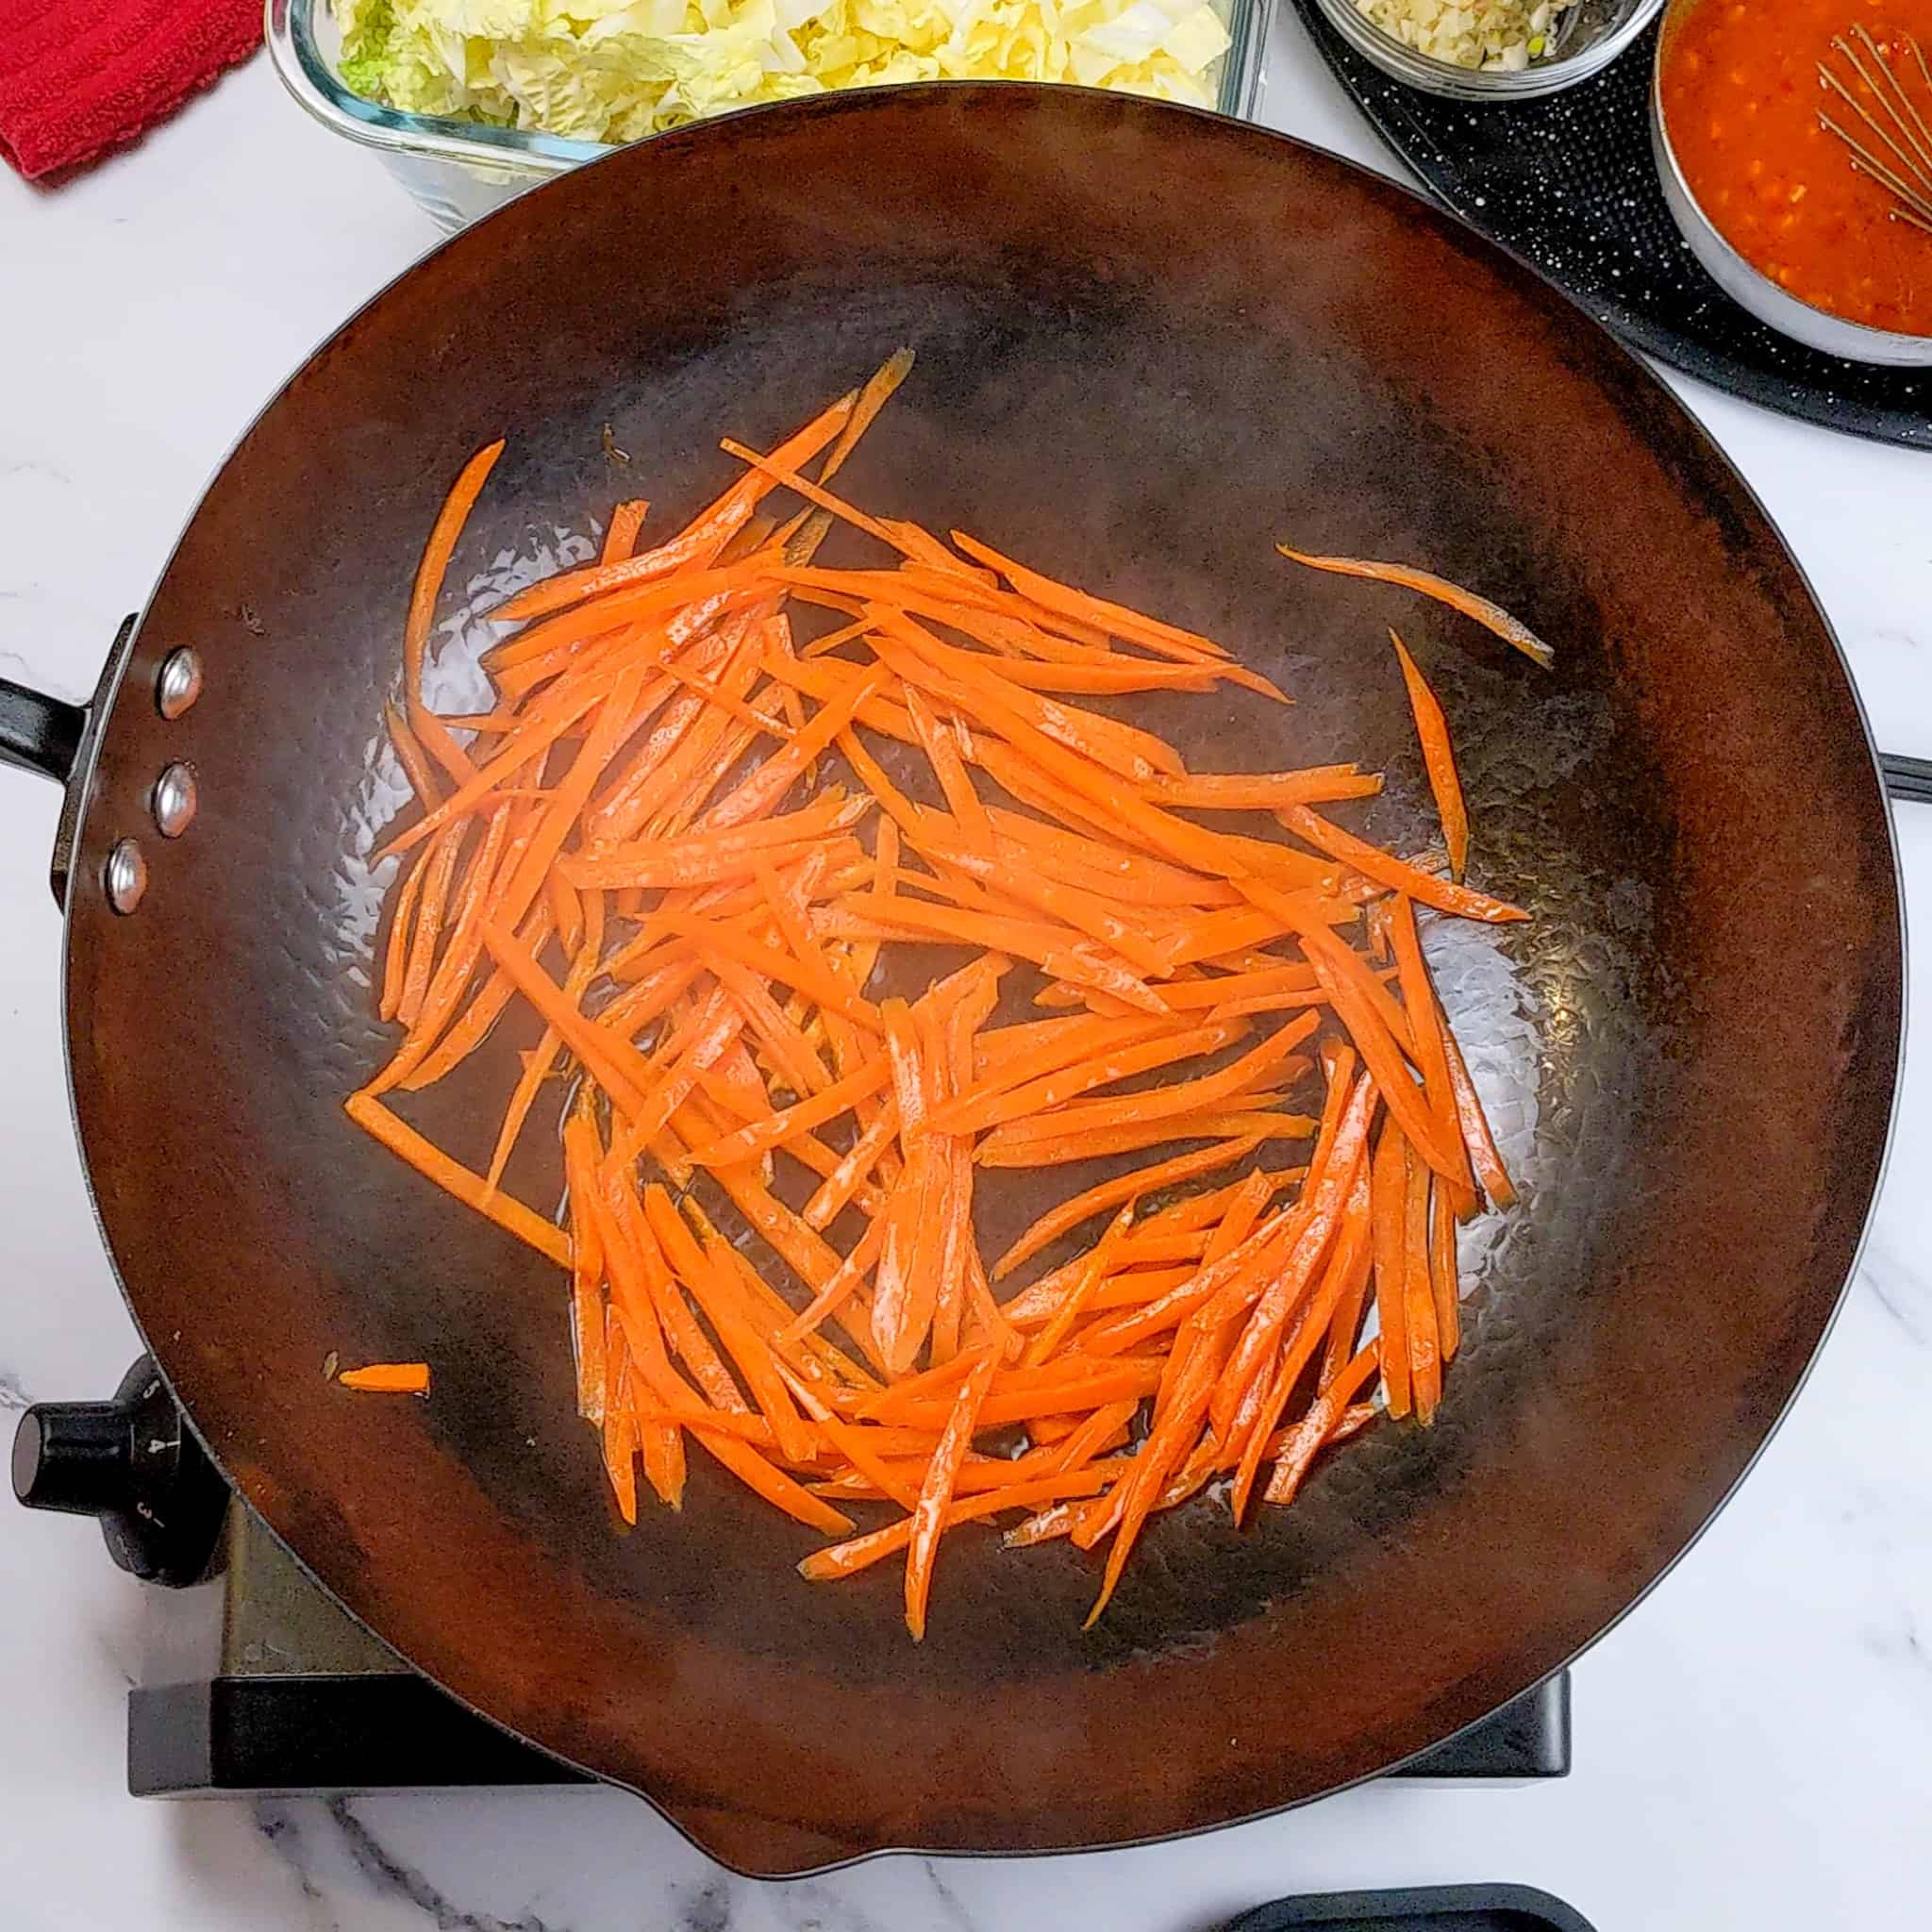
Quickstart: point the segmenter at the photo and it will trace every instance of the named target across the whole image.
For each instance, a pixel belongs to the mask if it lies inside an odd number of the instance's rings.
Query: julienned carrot
[[[978,1355],[961,1385],[951,1415],[929,1463],[911,1522],[905,1586],[906,1623],[914,1641],[922,1641],[925,1631],[927,1603],[933,1568],[958,1474],[971,1445],[1000,1357],[989,1348]]]
[[[1371,1175],[1374,1283],[1381,1350],[1381,1368],[1386,1405],[1391,1417],[1407,1415],[1411,1406],[1407,1315],[1407,1285],[1404,1245],[1406,1231],[1407,1161],[1405,1142],[1399,1127],[1392,1120],[1385,1124],[1374,1152]]]
[[[365,1091],[357,1091],[343,1105],[351,1119],[424,1175],[566,1270],[570,1264],[569,1244],[561,1230],[509,1197],[489,1190],[483,1178],[459,1164],[400,1120],[390,1108]]]
[[[336,1379],[345,1388],[365,1392],[427,1394],[430,1387],[430,1371],[427,1362],[378,1363],[340,1372]]]
[[[1494,1143],[1486,1114],[1455,1036],[1445,1029],[1444,1044],[1458,1121],[1477,1177],[1494,1208],[1503,1211],[1514,1205],[1516,1191]]]
[[[1290,559],[1317,570],[1389,583],[1418,591],[1475,620],[1545,669],[1554,668],[1554,651],[1518,620],[1497,605],[1428,572],[1410,566],[1339,557],[1307,555],[1277,543],[1277,552]]]
[[[430,535],[405,625],[403,690],[388,728],[421,807],[377,856],[399,855],[378,1009],[407,1030],[388,1068],[348,1101],[350,1116],[410,1165],[568,1270],[579,1408],[594,1427],[619,1513],[682,1505],[689,1438],[775,1508],[826,1536],[852,1530],[837,1501],[895,1502],[907,1517],[806,1559],[808,1576],[841,1576],[904,1550],[908,1628],[921,1636],[943,1529],[1006,1509],[1036,1510],[1008,1539],[1107,1549],[1098,1616],[1150,1519],[1233,1473],[1232,1501],[1290,1499],[1318,1454],[1378,1412],[1355,1397],[1379,1364],[1389,1413],[1430,1417],[1459,1339],[1455,1221],[1513,1194],[1423,958],[1410,901],[1492,923],[1523,915],[1461,883],[1468,823],[1442,710],[1397,640],[1448,855],[1396,858],[1314,809],[1375,795],[1382,779],[1347,762],[1255,773],[1190,772],[1168,741],[1097,698],[1271,686],[1209,640],[1058,582],[963,536],[953,541],[847,501],[829,483],[912,366],[904,351],[767,455],[725,440],[748,468],[674,538],[636,555],[642,502],[615,506],[597,563],[533,585],[496,613],[525,626],[483,658],[495,694],[459,721],[428,714],[420,689],[439,586],[495,448],[467,465]],[[432,1085],[482,1050],[514,1002],[539,1024],[484,1175],[430,1143],[376,1096]],[[997,1216],[1003,1168],[1126,1158],[1034,1221],[995,1265],[1001,1277],[1091,1220],[1112,1219],[1002,1309],[990,1288],[974,1229],[977,1192]],[[562,1228],[496,1187],[526,1116],[561,1095]],[[1530,649],[1494,607],[1405,568],[1306,559],[1439,594]],[[815,554],[837,518],[886,560],[828,569]],[[1272,813],[1298,843],[1200,821],[1190,813]],[[1307,1168],[1252,1166],[1270,1139],[1313,1136]],[[1289,1111],[1314,1059],[1328,1080],[1321,1121]],[[806,605],[836,612],[836,628],[800,648],[791,613]],[[779,1153],[823,1182],[801,1213],[791,1203]],[[375,1364],[347,1386],[414,1386],[415,1365]],[[732,1221],[714,1224],[688,1187],[702,1169]],[[971,963],[935,978],[930,947],[966,949]],[[1066,1017],[992,1016],[1008,993]],[[1372,1281],[1381,1336],[1357,1349]],[[1021,960],[1047,981],[1003,980]]]
[[[404,686],[408,722],[425,748],[458,781],[469,776],[473,769],[467,755],[457,743],[441,719],[427,708],[422,694],[423,672],[436,604],[448,565],[468,516],[505,444],[501,439],[475,454],[463,467],[441,508],[425,549],[413,585],[405,625],[403,648]]]
[[[1520,908],[1448,880],[1441,879],[1388,854],[1339,827],[1302,804],[1282,808],[1277,815],[1284,825],[1309,843],[1391,890],[1407,892],[1420,902],[1457,915],[1494,923],[1521,921],[1528,916]]]
[[[1443,709],[1399,635],[1391,628],[1389,634],[1398,658],[1417,728],[1426,769],[1441,818],[1452,880],[1460,881],[1465,867],[1469,840],[1468,815]]]

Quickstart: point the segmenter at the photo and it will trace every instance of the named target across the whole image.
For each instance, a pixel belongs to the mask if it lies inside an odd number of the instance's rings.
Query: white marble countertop
[[[1504,1790],[1372,1786],[1291,1815],[1182,1843],[1108,1855],[1015,1861],[886,1859],[822,1880],[771,1887],[725,1877],[632,1799],[608,1793],[164,1805],[125,1795],[124,1697],[134,1670],[139,1595],[85,1524],[0,1508],[0,1904],[9,1932],[137,1925],[161,1932],[412,1932],[429,1926],[493,1932],[945,1932],[1074,1924],[1127,1932],[1202,1932],[1241,1908],[1289,1891],[1484,1880],[1535,1883],[1565,1896],[1607,1932],[1922,1925],[1932,1883],[1932,1058],[1922,1046],[1908,1069],[1890,1180],[1846,1309],[1797,1408],[1738,1498],[1691,1555],[1574,1673],[1575,1771],[1561,1784]],[[122,615],[141,603],[206,477],[264,397],[316,341],[436,238],[376,164],[307,124],[258,59],[132,153],[51,193],[0,173],[0,672],[76,698],[87,691]],[[107,1394],[135,1352],[134,1335],[100,1252],[68,1126],[57,1008],[58,929],[44,881],[58,803],[54,789],[1,774],[11,832],[0,844],[0,1404]],[[1932,458],[1824,434],[1684,383],[1681,392],[1762,494],[1838,626],[1885,747],[1932,756]],[[1291,18],[1276,24],[1265,119],[1373,164],[1381,158]],[[1906,808],[1899,821],[1911,912],[1932,923],[1932,808]],[[1932,964],[1913,971],[1913,1022],[1932,1021]]]

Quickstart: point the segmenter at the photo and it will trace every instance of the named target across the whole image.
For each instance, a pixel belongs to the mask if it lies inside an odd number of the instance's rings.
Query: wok
[[[1554,1671],[1621,1615],[1690,1542],[1765,1441],[1832,1320],[1880,1175],[1901,1041],[1902,921],[1886,806],[1852,684],[1799,573],[1742,482],[1654,378],[1533,275],[1405,192],[1290,141],[1206,116],[1084,92],[1000,85],[830,97],[673,134],[563,178],[441,247],[342,327],[269,406],[213,481],[86,718],[11,691],[9,748],[68,780],[65,1012],[75,1114],[113,1266],[166,1381],[234,1486],[330,1591],[420,1670],[497,1723],[650,1801],[720,1860],[768,1874],[886,1847],[1009,1852],[1119,1842],[1209,1826],[1315,1797],[1436,1743]],[[432,1190],[349,1124],[341,1103],[390,1050],[368,987],[379,888],[365,857],[405,795],[381,742],[409,576],[441,494],[467,454],[502,434],[509,444],[457,558],[453,593],[645,487],[669,528],[733,475],[717,435],[769,442],[905,342],[918,368],[841,483],[875,510],[973,530],[1034,562],[1224,640],[1301,700],[1286,712],[1235,697],[1191,700],[1187,750],[1254,769],[1355,757],[1391,774],[1367,829],[1413,849],[1435,826],[1384,625],[1400,624],[1453,718],[1478,835],[1476,877],[1534,913],[1442,982],[1511,1135],[1526,1203],[1473,1237],[1471,1330],[1436,1428],[1379,1424],[1325,1461],[1299,1504],[1238,1533],[1207,1498],[1156,1520],[1106,1620],[1082,1635],[1093,1561],[1064,1544],[1009,1554],[984,1524],[948,1540],[928,1641],[906,1641],[891,1565],[834,1590],[792,1574],[813,1538],[700,1465],[684,1507],[618,1534],[573,1395],[559,1283],[547,1264]],[[1442,609],[1282,563],[1280,538],[1306,548],[1418,560],[1501,599],[1557,647],[1545,675]],[[417,1122],[472,1162],[483,1158],[520,1043],[506,1026],[464,1079],[425,1094]],[[324,1379],[326,1355],[435,1362],[431,1401],[356,1401]],[[529,1134],[509,1185],[547,1210],[560,1189],[554,1140]],[[199,809],[176,838],[156,829],[158,778],[189,770]],[[981,1226],[990,1242],[1041,1203],[1019,1189]],[[184,645],[200,656],[199,702],[179,701]]]

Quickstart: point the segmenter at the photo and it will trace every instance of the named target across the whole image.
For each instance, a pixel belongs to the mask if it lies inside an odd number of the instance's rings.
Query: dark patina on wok
[[[1287,141],[1211,118],[1102,95],[1002,84],[829,98],[663,138],[560,180],[444,246],[350,323],[273,403],[212,485],[155,593],[91,739],[69,891],[67,1015],[76,1116],[113,1259],[156,1359],[229,1477],[321,1580],[408,1659],[492,1719],[651,1800],[716,1857],[774,1874],[891,1846],[1007,1852],[1111,1842],[1207,1826],[1313,1797],[1433,1744],[1550,1673],[1625,1609],[1691,1540],[1765,1441],[1830,1322],[1877,1184],[1899,1048],[1903,940],[1888,821],[1862,721],[1833,640],[1775,535],[1736,475],[1651,376],[1538,280],[1406,193]],[[1224,641],[1302,700],[1295,711],[1201,699],[1223,769],[1357,758],[1392,774],[1369,828],[1412,850],[1435,829],[1382,624],[1400,624],[1450,709],[1477,831],[1477,877],[1533,912],[1505,941],[1541,1037],[1536,1184],[1478,1279],[1466,1345],[1434,1431],[1381,1424],[1323,1463],[1301,1502],[1239,1534],[1207,1499],[1154,1522],[1102,1626],[1081,1634],[1096,1566],[1063,1544],[1014,1555],[983,1526],[950,1536],[929,1638],[908,1645],[891,1566],[834,1589],[803,1585],[791,1567],[816,1541],[694,1459],[686,1508],[612,1529],[593,1438],[574,1414],[560,1280],[547,1264],[429,1188],[350,1125],[340,1105],[387,1052],[367,989],[367,886],[354,866],[415,556],[449,477],[481,442],[509,439],[451,578],[531,548],[533,515],[601,516],[630,487],[606,452],[606,424],[675,523],[734,475],[716,430],[767,442],[907,342],[918,370],[844,476],[869,507],[986,540]],[[1557,647],[1546,675],[1442,609],[1282,563],[1279,538],[1313,550],[1413,559],[1497,597]],[[459,1156],[480,1158],[519,1041],[508,1030],[415,1116]],[[356,1401],[323,1379],[325,1355],[434,1361],[431,1401]],[[177,840],[154,832],[156,777],[175,759],[192,765],[200,812]],[[155,702],[162,662],[183,643],[201,653],[207,689],[172,723]],[[131,917],[108,908],[108,854],[137,837],[149,885]],[[558,1190],[554,1146],[530,1134],[509,1185],[547,1209]]]

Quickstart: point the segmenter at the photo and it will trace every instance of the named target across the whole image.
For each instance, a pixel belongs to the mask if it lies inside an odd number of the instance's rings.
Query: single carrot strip
[[[1292,1210],[1285,1209],[1266,1218],[1231,1250],[1199,1268],[1187,1282],[1134,1313],[1089,1328],[1082,1336],[1081,1349],[1091,1357],[1115,1357],[1158,1335],[1176,1327],[1214,1299],[1230,1294],[1250,1298],[1260,1292],[1264,1270],[1271,1264],[1273,1248],[1292,1229]]]
[[[1469,819],[1443,709],[1400,637],[1391,627],[1390,635],[1404,677],[1442,830],[1452,879],[1460,881],[1465,867],[1470,835]]]
[[[980,1425],[989,1429],[1009,1424],[1028,1422],[1038,1416],[1070,1412],[1086,1413],[1101,1404],[1153,1394],[1159,1381],[1159,1363],[1137,1358],[1106,1365],[1069,1382],[1007,1391],[996,1388],[989,1395],[980,1414]],[[926,1400],[907,1405],[902,1419],[908,1425],[942,1426],[949,1408],[943,1402]]]
[[[561,1231],[518,1202],[488,1189],[482,1177],[466,1169],[400,1120],[391,1110],[364,1091],[358,1091],[343,1105],[351,1119],[431,1181],[567,1270],[570,1265],[569,1244]]]
[[[906,708],[951,812],[968,841],[989,848],[991,839],[991,821],[974,788],[956,739],[939,724],[925,699],[915,689],[906,690]]]
[[[562,1139],[569,1208],[570,1248],[573,1290],[572,1308],[579,1416],[601,1425],[605,1385],[604,1356],[603,1282],[606,1264],[599,1219],[595,1210],[596,1171],[601,1150],[587,1101],[581,1101],[566,1115]]]
[[[1285,807],[1274,814],[1282,824],[1310,844],[1376,882],[1446,912],[1490,923],[1506,923],[1525,920],[1528,915],[1519,908],[1424,871],[1342,830],[1304,805]]]
[[[1373,1263],[1383,1387],[1389,1414],[1399,1418],[1410,1412],[1411,1399],[1406,1302],[1407,1288],[1405,1260],[1407,1170],[1404,1137],[1395,1122],[1386,1123],[1375,1149],[1371,1172]]]
[[[342,1387],[364,1392],[427,1394],[430,1387],[430,1371],[427,1362],[378,1363],[340,1372],[337,1379]]]
[[[1368,1238],[1359,1243],[1354,1272],[1334,1307],[1319,1378],[1319,1387],[1325,1390],[1352,1358],[1372,1276],[1374,1257],[1373,1194],[1371,1181],[1373,1159],[1358,1164],[1347,1212],[1349,1226],[1358,1224],[1368,1230]]]
[[[1458,1351],[1460,1335],[1458,1274],[1456,1240],[1456,1212],[1446,1189],[1439,1180],[1431,1194],[1429,1231],[1429,1274],[1441,1362],[1447,1364]]]
[[[1413,1407],[1417,1421],[1426,1425],[1432,1422],[1441,1398],[1441,1363],[1429,1268],[1428,1202],[1430,1172],[1411,1144],[1406,1148],[1403,1251],[1404,1307]]]
[[[640,1441],[635,1417],[628,1399],[629,1354],[615,1308],[608,1312],[605,1346],[606,1374],[601,1434],[603,1460],[620,1516],[626,1524],[635,1524],[637,1519],[636,1459]]]
[[[606,566],[627,559],[633,555],[637,537],[648,512],[649,503],[641,499],[626,499],[616,504],[606,530],[600,553],[600,563]]]
[[[474,770],[466,753],[458,745],[441,720],[426,708],[422,696],[422,675],[436,602],[453,553],[468,516],[505,444],[500,440],[476,452],[463,467],[439,512],[418,567],[406,619],[403,648],[406,708],[409,724],[425,748],[459,782]]]
[[[1307,805],[1375,796],[1384,789],[1380,774],[1360,773],[1355,765],[1331,765],[1274,774],[1191,774],[1153,778],[1142,782],[1141,794],[1161,805],[1212,810],[1273,810],[1291,805]]]
[[[1158,1415],[1136,1461],[1134,1473],[1118,1486],[1108,1501],[1116,1506],[1107,1513],[1117,1523],[1099,1593],[1082,1627],[1090,1629],[1104,1612],[1124,1572],[1125,1561],[1140,1532],[1158,1502],[1168,1476],[1195,1442],[1212,1387],[1218,1352],[1204,1339],[1177,1380],[1169,1412]]]
[[[1379,1347],[1373,1343],[1359,1352],[1328,1388],[1321,1393],[1282,1447],[1264,1497],[1267,1502],[1282,1506],[1291,1503],[1309,1466],[1324,1444],[1338,1438],[1355,1393],[1375,1370]],[[1351,1426],[1349,1434],[1373,1417],[1373,1410]]]
[[[694,1401],[671,1362],[642,1253],[649,1241],[634,1241],[634,1216],[622,1225],[592,1174],[581,1197],[581,1211],[595,1226],[610,1279],[610,1311],[627,1346],[633,1378],[628,1387],[646,1481],[671,1508],[684,1507],[684,1435],[675,1420],[656,1414],[648,1418],[638,1413],[638,1384],[641,1380],[653,1410],[667,1401],[690,1406]]]
[[[978,1355],[959,1391],[951,1415],[929,1464],[911,1520],[905,1586],[905,1609],[908,1630],[915,1641],[924,1641],[932,1574],[958,1472],[968,1451],[1000,1358],[990,1348]]]
[[[1554,668],[1553,649],[1501,607],[1441,577],[1411,566],[1344,558],[1307,555],[1277,543],[1278,552],[1290,559],[1317,570],[1389,583],[1415,591],[1469,616],[1546,670]]]
[[[1443,1041],[1460,1129],[1481,1187],[1496,1208],[1505,1210],[1514,1204],[1517,1193],[1494,1142],[1484,1109],[1453,1031],[1444,1026]]]

